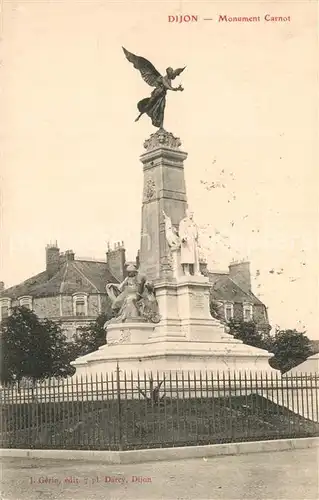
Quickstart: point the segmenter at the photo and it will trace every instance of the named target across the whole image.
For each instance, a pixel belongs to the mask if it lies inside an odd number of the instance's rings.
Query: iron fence
[[[318,376],[311,374],[288,376],[261,374],[209,373],[177,373],[135,374],[123,372],[118,368],[113,374],[60,380],[49,380],[26,387],[4,386],[1,390],[1,446],[8,448],[39,448],[112,450],[195,445],[290,437],[305,437],[319,435]]]

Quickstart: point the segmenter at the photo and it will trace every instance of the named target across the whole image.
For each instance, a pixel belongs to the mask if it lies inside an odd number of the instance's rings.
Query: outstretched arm
[[[178,87],[174,87],[169,83],[165,77],[163,79],[164,86],[169,90],[174,91],[182,91],[184,90],[182,86],[180,84]]]
[[[128,277],[126,277],[118,286],[119,291],[122,292],[124,287],[128,281]]]

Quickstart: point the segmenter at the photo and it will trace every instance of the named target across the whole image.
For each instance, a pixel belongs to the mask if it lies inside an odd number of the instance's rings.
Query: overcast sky
[[[105,257],[106,241],[124,240],[128,259],[134,259],[139,245],[142,173],[139,157],[143,152],[143,141],[155,130],[146,116],[135,124],[137,100],[149,95],[151,89],[124,57],[121,46],[150,60],[162,73],[167,66],[188,66],[179,79],[186,91],[168,95],[165,128],[181,138],[184,150],[189,154],[185,167],[189,203],[202,230],[201,241],[212,269],[226,269],[230,260],[249,257],[251,263],[254,292],[268,305],[271,324],[306,330],[311,338],[318,338],[318,242],[317,105],[317,2],[179,2],[38,1],[22,0],[3,3],[3,52],[1,108],[3,112],[1,136],[2,237],[0,278],[9,287],[43,270],[45,263],[45,244],[56,239],[62,250],[73,249],[78,257]],[[259,23],[218,23],[219,14],[231,16],[262,16]],[[168,15],[197,14],[200,21],[190,24],[167,23]],[[262,21],[266,13],[276,16],[290,16],[291,22],[273,23]]]

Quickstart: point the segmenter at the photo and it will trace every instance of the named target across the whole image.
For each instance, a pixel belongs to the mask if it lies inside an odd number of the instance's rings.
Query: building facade
[[[249,261],[239,261],[230,263],[228,272],[223,272],[203,271],[208,275],[211,285],[211,299],[214,303],[217,317],[226,322],[230,321],[231,319],[243,321],[253,321],[262,329],[269,330],[269,321],[267,307],[256,297],[252,291],[250,265]]]
[[[109,300],[104,286],[108,283],[118,283],[124,278],[125,260],[125,250],[122,243],[118,243],[112,248],[108,249],[105,262],[75,259],[75,253],[71,250],[61,253],[56,243],[46,246],[46,270],[28,279],[16,286],[5,289],[1,282],[0,295],[0,321],[9,315],[12,308],[16,306],[23,306],[32,310],[41,318],[46,318],[60,322],[69,340],[71,340],[77,329],[88,324],[109,308]]]

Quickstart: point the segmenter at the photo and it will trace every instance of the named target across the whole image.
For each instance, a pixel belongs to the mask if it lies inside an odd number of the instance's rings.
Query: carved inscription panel
[[[200,292],[192,292],[192,307],[197,310],[204,310],[205,308],[205,300],[206,298],[204,294]]]

